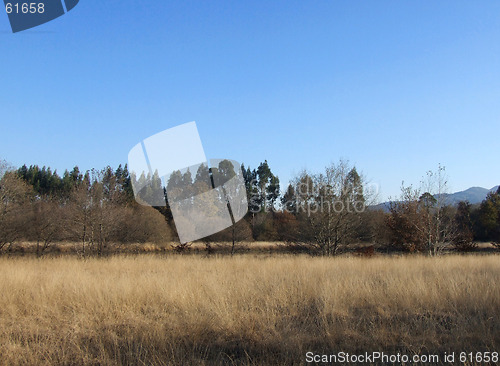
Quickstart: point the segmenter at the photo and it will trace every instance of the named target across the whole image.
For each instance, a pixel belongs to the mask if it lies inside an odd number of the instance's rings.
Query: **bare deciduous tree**
[[[24,211],[31,195],[32,191],[29,186],[24,183],[14,172],[6,171],[0,181],[0,250],[7,245],[12,246],[14,242],[22,236],[24,227],[26,227],[27,219]]]
[[[448,246],[453,236],[453,223],[450,206],[446,203],[447,181],[444,167],[439,164],[437,172],[429,171],[421,183],[421,188],[415,189],[411,186],[406,187],[402,184],[400,200],[390,202],[390,215],[387,221],[388,226],[392,232],[393,245],[412,251],[425,251],[430,255],[436,255]]]
[[[324,255],[333,255],[337,254],[341,246],[346,246],[354,240],[357,229],[361,223],[362,213],[365,209],[366,199],[364,192],[364,180],[357,172],[355,167],[349,165],[348,161],[340,160],[338,164],[332,164],[326,168],[324,174],[310,175],[304,172],[295,180],[296,201],[295,206],[299,224],[299,236],[298,241],[316,248]]]
[[[421,251],[425,251],[425,240],[424,229],[425,223],[421,213],[420,202],[419,204],[420,190],[416,189],[411,186],[405,187],[403,183],[401,190],[401,195],[399,199],[390,202],[389,207],[390,212],[386,222],[388,227],[391,232],[390,245],[395,248],[405,250],[412,252]]]
[[[12,169],[9,163],[6,161],[2,159],[0,159],[0,179],[2,178],[7,171],[12,170]]]
[[[64,234],[65,229],[62,223],[62,210],[58,201],[52,197],[36,197],[31,204],[31,212],[29,210],[25,213],[29,220],[25,232],[29,238],[36,241],[36,253],[38,257],[42,256],[47,249],[56,241],[62,239]]]

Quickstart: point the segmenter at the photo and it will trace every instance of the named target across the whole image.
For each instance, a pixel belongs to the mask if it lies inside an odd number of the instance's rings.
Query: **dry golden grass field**
[[[178,255],[158,256],[144,255],[83,260],[72,257],[48,258],[0,258],[0,365],[297,365],[306,363],[306,353],[329,354],[340,352],[361,353],[367,351],[414,354],[443,354],[447,352],[500,351],[500,256],[386,257],[361,258],[357,257],[323,258],[304,256],[243,256],[211,258]]]

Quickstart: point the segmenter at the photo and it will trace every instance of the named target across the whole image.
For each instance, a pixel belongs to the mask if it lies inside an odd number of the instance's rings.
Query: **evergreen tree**
[[[280,196],[280,182],[278,177],[272,174],[270,178],[268,187],[267,188],[267,194],[266,198],[269,202],[270,206],[274,211],[275,207],[275,204],[278,199]]]
[[[486,198],[481,204],[475,218],[475,230],[477,239],[487,241],[500,242],[500,188],[497,192],[488,194]]]
[[[261,207],[261,211],[267,212],[267,196],[268,186],[273,175],[266,159],[262,164],[261,162],[257,170],[258,184],[259,190],[259,194],[258,201]]]
[[[473,226],[471,216],[471,204],[467,201],[462,201],[458,203],[456,214],[454,218],[455,231],[452,238],[452,242],[456,249],[462,251],[469,251],[477,248],[477,244],[473,243]]]
[[[284,211],[290,213],[295,214],[296,212],[296,201],[297,199],[295,194],[295,190],[292,184],[289,184],[285,193],[282,198],[282,204]]]

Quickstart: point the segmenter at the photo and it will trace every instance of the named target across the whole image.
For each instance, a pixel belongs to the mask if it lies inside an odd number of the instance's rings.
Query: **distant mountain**
[[[499,186],[497,186],[490,189],[486,189],[481,187],[472,187],[466,190],[450,194],[445,194],[446,199],[446,203],[454,205],[461,201],[469,201],[469,203],[474,204],[481,203],[486,197],[489,192],[496,192]]]
[[[455,205],[462,201],[467,201],[472,204],[477,204],[482,202],[486,197],[489,192],[496,192],[500,186],[495,186],[494,188],[488,189],[480,187],[472,187],[466,190],[449,194],[444,194],[447,204]],[[371,209],[378,210],[389,211],[389,202],[384,202],[370,207]]]

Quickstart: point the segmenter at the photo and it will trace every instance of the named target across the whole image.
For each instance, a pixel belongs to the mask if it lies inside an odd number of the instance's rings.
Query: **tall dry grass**
[[[407,257],[362,258],[258,257],[211,258],[174,256],[162,258],[141,256],[82,260],[74,258],[32,259],[0,259],[0,364],[101,365],[129,364],[146,365],[217,365],[221,364],[276,365],[304,364],[307,350],[321,353],[374,351],[418,353],[441,353],[447,351],[500,351],[500,258],[496,256],[451,256],[439,258]]]

